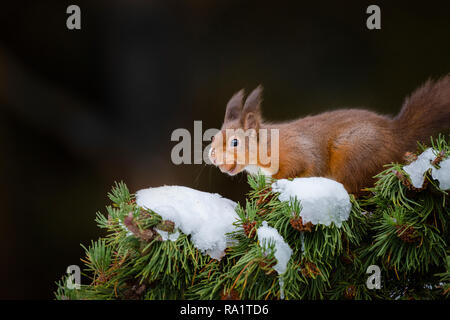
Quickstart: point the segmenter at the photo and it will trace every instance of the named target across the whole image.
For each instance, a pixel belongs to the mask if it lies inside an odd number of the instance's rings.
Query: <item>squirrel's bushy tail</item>
[[[417,141],[421,141],[425,143],[429,144],[431,136],[437,135],[439,133],[447,133],[450,129],[450,75],[447,75],[437,80],[429,80],[423,85],[407,97],[399,114],[393,120],[397,138],[404,142],[406,150],[415,151],[417,146]]]

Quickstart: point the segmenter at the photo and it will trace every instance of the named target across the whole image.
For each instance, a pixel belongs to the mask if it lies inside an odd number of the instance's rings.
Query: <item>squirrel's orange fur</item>
[[[399,114],[393,118],[365,110],[349,109],[328,112],[287,122],[273,123],[262,120],[260,108],[262,100],[262,88],[258,87],[248,96],[244,103],[244,94],[242,90],[235,94],[228,103],[222,129],[215,137],[225,137],[226,129],[255,129],[257,137],[261,129],[279,129],[279,170],[271,173],[269,167],[258,162],[258,168],[266,169],[266,173],[276,179],[298,177],[321,176],[330,178],[342,183],[349,193],[359,193],[362,188],[371,186],[374,181],[373,176],[382,171],[383,165],[393,162],[401,162],[406,151],[416,151],[417,141],[429,142],[431,136],[441,132],[444,133],[450,129],[450,76],[448,75],[436,81],[429,80],[406,99]],[[212,140],[210,157],[213,163],[220,157],[226,155],[236,158],[236,146],[231,146],[229,138],[217,139]],[[248,161],[249,156],[247,147],[245,161],[240,165],[236,160],[219,166],[222,171],[233,175],[246,169],[249,170]]]

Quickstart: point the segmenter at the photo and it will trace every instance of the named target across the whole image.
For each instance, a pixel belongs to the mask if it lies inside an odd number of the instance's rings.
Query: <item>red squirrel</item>
[[[343,184],[349,193],[360,194],[362,188],[370,187],[374,182],[374,176],[383,169],[383,165],[393,162],[401,162],[405,153],[409,151],[416,151],[418,141],[428,143],[432,135],[447,132],[450,128],[450,74],[435,81],[429,80],[405,99],[400,113],[395,118],[360,109],[345,109],[323,113],[285,122],[270,122],[263,120],[261,115],[262,87],[258,87],[250,93],[244,103],[244,89],[232,96],[226,107],[225,118],[221,130],[213,137],[209,154],[210,161],[228,175],[234,175],[245,170],[252,174],[260,170],[264,174],[275,179],[318,176],[330,178]],[[248,138],[253,136],[258,142],[258,149],[261,148],[261,132],[265,129],[277,129],[279,134],[278,165],[274,169],[267,162],[262,163],[256,149],[249,149]],[[270,157],[271,138],[264,140]],[[244,155],[241,161],[237,161],[238,151],[242,151]],[[242,129],[246,134],[233,133],[232,129]],[[252,155],[255,163],[249,162]],[[226,157],[227,161],[218,161]]]

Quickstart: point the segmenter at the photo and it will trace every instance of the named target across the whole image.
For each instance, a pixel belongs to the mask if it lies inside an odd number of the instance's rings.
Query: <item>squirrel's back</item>
[[[364,188],[372,185],[376,174],[383,170],[383,165],[393,162],[402,162],[406,151],[416,152],[417,142],[429,143],[431,136],[449,131],[450,127],[450,75],[434,81],[430,80],[406,98],[401,110],[396,117],[383,116],[367,110],[349,109],[327,112],[317,115],[282,123],[263,122],[260,109],[262,98],[262,86],[258,87],[249,94],[244,103],[244,90],[237,92],[228,102],[222,129],[211,143],[210,160],[224,172],[234,175],[245,170],[261,169],[264,173],[277,179],[313,176],[323,176],[341,182],[350,193],[358,193]],[[263,129],[277,129],[279,136],[277,169],[274,170],[272,161],[267,164],[259,160],[259,152],[245,144],[246,137],[235,133],[228,137],[226,132],[230,130],[242,129],[246,132],[251,130],[259,136]],[[237,153],[245,151],[244,161],[240,163]],[[268,151],[269,140],[257,139],[265,142]],[[250,163],[250,158],[257,158],[257,163]]]
[[[348,109],[327,112],[314,116],[310,116],[280,125],[280,169],[274,178],[284,178],[302,176],[326,176],[343,183],[348,191],[354,193],[359,193],[362,188],[374,184],[373,176],[382,170],[384,164],[402,161],[404,154],[408,151],[414,152],[417,147],[417,141],[428,143],[432,135],[447,132],[450,128],[450,77],[446,76],[436,81],[429,80],[406,99],[400,112],[396,117],[392,118],[374,113],[366,110]]]

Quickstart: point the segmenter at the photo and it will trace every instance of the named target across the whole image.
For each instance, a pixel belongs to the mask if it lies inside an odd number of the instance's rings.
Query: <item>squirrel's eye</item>
[[[238,140],[236,139],[232,139],[231,142],[231,146],[233,147],[237,147],[238,145]]]

